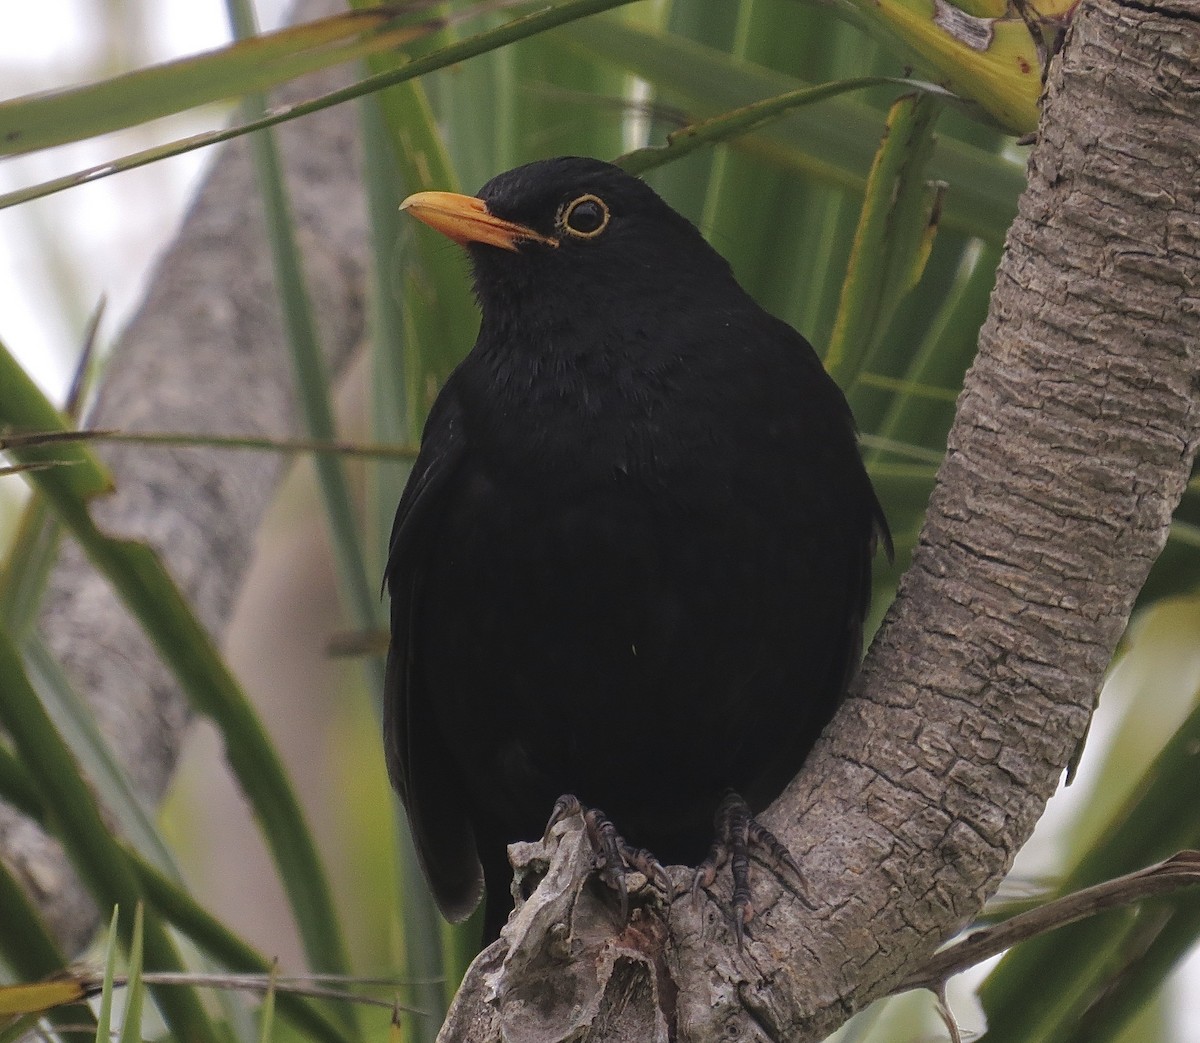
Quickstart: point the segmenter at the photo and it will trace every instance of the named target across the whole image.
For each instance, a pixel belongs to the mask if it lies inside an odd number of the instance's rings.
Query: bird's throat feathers
[[[631,326],[618,331],[609,326],[578,329],[573,323],[553,322],[543,315],[538,323],[511,324],[504,318],[491,321],[485,316],[473,355],[482,363],[480,370],[489,380],[488,395],[511,415],[516,411],[531,410],[545,421],[571,414],[583,419],[608,422],[609,417],[625,417],[629,409],[650,408],[654,401],[670,394],[671,386],[686,367],[684,352],[664,338],[657,338],[641,327]]]
[[[745,316],[711,310],[703,318],[694,313],[678,316],[670,329],[665,329],[657,315],[643,321],[603,322],[582,328],[572,321],[551,321],[545,313],[535,322],[516,324],[486,316],[468,366],[459,374],[462,401],[475,434],[492,458],[516,469],[555,473],[562,488],[616,478],[655,485],[664,474],[714,453],[735,415],[745,413],[741,400],[745,391],[743,346],[752,350],[753,340],[742,336],[722,337],[731,324],[745,332]]]

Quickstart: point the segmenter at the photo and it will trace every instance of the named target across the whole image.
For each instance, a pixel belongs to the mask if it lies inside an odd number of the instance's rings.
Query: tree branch
[[[1105,911],[1136,903],[1148,898],[1169,895],[1180,889],[1200,884],[1200,851],[1183,851],[1157,864],[1078,891],[1014,916],[1000,924],[975,931],[936,955],[898,987],[897,992],[922,988],[941,994],[949,978],[1001,953],[1019,943]]]
[[[728,886],[697,911],[687,897],[665,904],[645,894],[625,928],[615,925],[604,898],[563,872],[587,873],[576,842],[559,845],[550,867],[555,906],[525,911],[471,969],[440,1038],[443,1042],[497,1040],[517,1023],[521,1039],[668,1040],[820,1040],[856,1011],[903,986],[943,940],[970,922],[1026,840],[1084,731],[1103,675],[1188,479],[1200,434],[1200,173],[1200,76],[1193,52],[1200,0],[1152,7],[1100,0],[1082,8],[1050,76],[1043,121],[974,366],[968,376],[913,564],[849,698],[801,773],[767,818],[806,870],[814,911],[759,873],[749,941],[738,953],[726,917]]]

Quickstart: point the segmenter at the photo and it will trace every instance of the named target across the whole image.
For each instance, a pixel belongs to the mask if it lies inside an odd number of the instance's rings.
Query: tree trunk
[[[1106,668],[1190,474],[1200,426],[1200,0],[1149,4],[1100,0],[1081,9],[1050,77],[1039,139],[1029,162],[1029,185],[1009,237],[975,365],[968,376],[917,552],[852,694],[796,780],[767,817],[806,871],[811,909],[758,872],[751,936],[739,954],[727,921],[728,889],[697,907],[683,894],[668,908],[645,896],[623,931],[582,880],[591,861],[576,830],[555,846],[547,879],[498,941],[475,961],[440,1037],[442,1041],[543,1040],[820,1040],[867,1003],[886,995],[977,913],[1030,833],[1086,727]],[[522,846],[518,862],[542,854]]]

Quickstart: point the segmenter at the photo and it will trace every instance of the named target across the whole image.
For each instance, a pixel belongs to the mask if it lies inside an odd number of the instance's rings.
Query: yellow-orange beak
[[[516,251],[520,242],[531,241],[557,247],[559,242],[525,226],[490,214],[484,201],[475,197],[446,192],[426,191],[410,195],[400,205],[401,211],[407,211],[419,220],[461,245],[480,243]]]

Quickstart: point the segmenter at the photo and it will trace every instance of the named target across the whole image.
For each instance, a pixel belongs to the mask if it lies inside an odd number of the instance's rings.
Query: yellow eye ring
[[[578,197],[565,205],[558,215],[557,224],[565,232],[575,238],[590,239],[600,235],[606,229],[611,216],[608,207],[598,196],[589,193]]]

